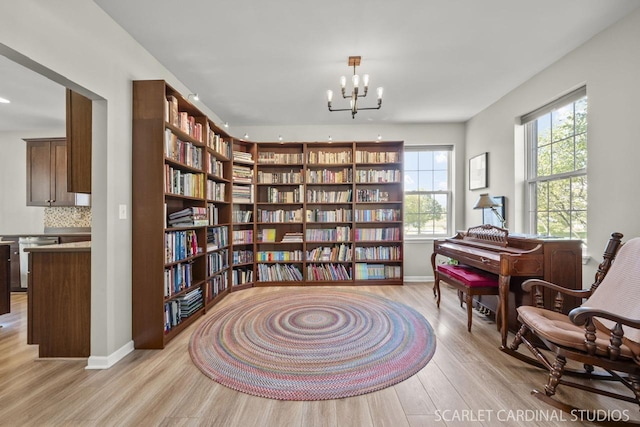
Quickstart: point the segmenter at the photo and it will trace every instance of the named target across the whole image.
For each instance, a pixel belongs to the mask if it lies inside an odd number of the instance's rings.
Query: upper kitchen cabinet
[[[91,193],[91,161],[92,139],[92,101],[89,99],[67,88],[66,95],[66,126],[67,148],[67,191],[77,193]]]
[[[90,206],[90,195],[71,193],[67,191],[67,147],[65,138],[45,138],[43,139],[25,139],[27,146],[27,206]]]

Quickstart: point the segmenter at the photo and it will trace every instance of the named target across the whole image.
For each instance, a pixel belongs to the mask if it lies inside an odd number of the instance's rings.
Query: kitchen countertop
[[[25,252],[87,252],[91,250],[91,241],[84,241],[82,242],[75,242],[52,245],[37,246],[25,248]]]

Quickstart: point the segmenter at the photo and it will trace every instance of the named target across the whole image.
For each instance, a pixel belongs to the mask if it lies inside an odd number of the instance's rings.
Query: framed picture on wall
[[[471,158],[469,161],[469,189],[473,190],[485,188],[488,186],[487,179],[487,174],[488,170],[487,166],[488,162],[488,154],[486,152]]]

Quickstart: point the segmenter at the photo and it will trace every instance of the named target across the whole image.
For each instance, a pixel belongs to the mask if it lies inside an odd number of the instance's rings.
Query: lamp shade
[[[489,195],[488,193],[484,193],[479,195],[479,197],[476,203],[473,208],[474,209],[479,209],[490,208],[494,207],[499,206]]]

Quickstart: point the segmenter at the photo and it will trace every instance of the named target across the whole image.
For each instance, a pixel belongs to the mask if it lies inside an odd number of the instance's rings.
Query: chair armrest
[[[578,307],[570,311],[569,318],[573,323],[579,326],[584,326],[588,319],[590,319],[594,317],[607,319],[617,323],[631,327],[636,329],[640,329],[640,320],[626,318],[607,311],[595,309],[587,307]]]
[[[534,286],[539,286],[553,290],[565,295],[571,296],[579,298],[588,298],[591,294],[591,290],[583,290],[569,289],[550,282],[545,281],[540,279],[530,279],[522,282],[522,289],[527,292],[531,292],[531,291]]]

